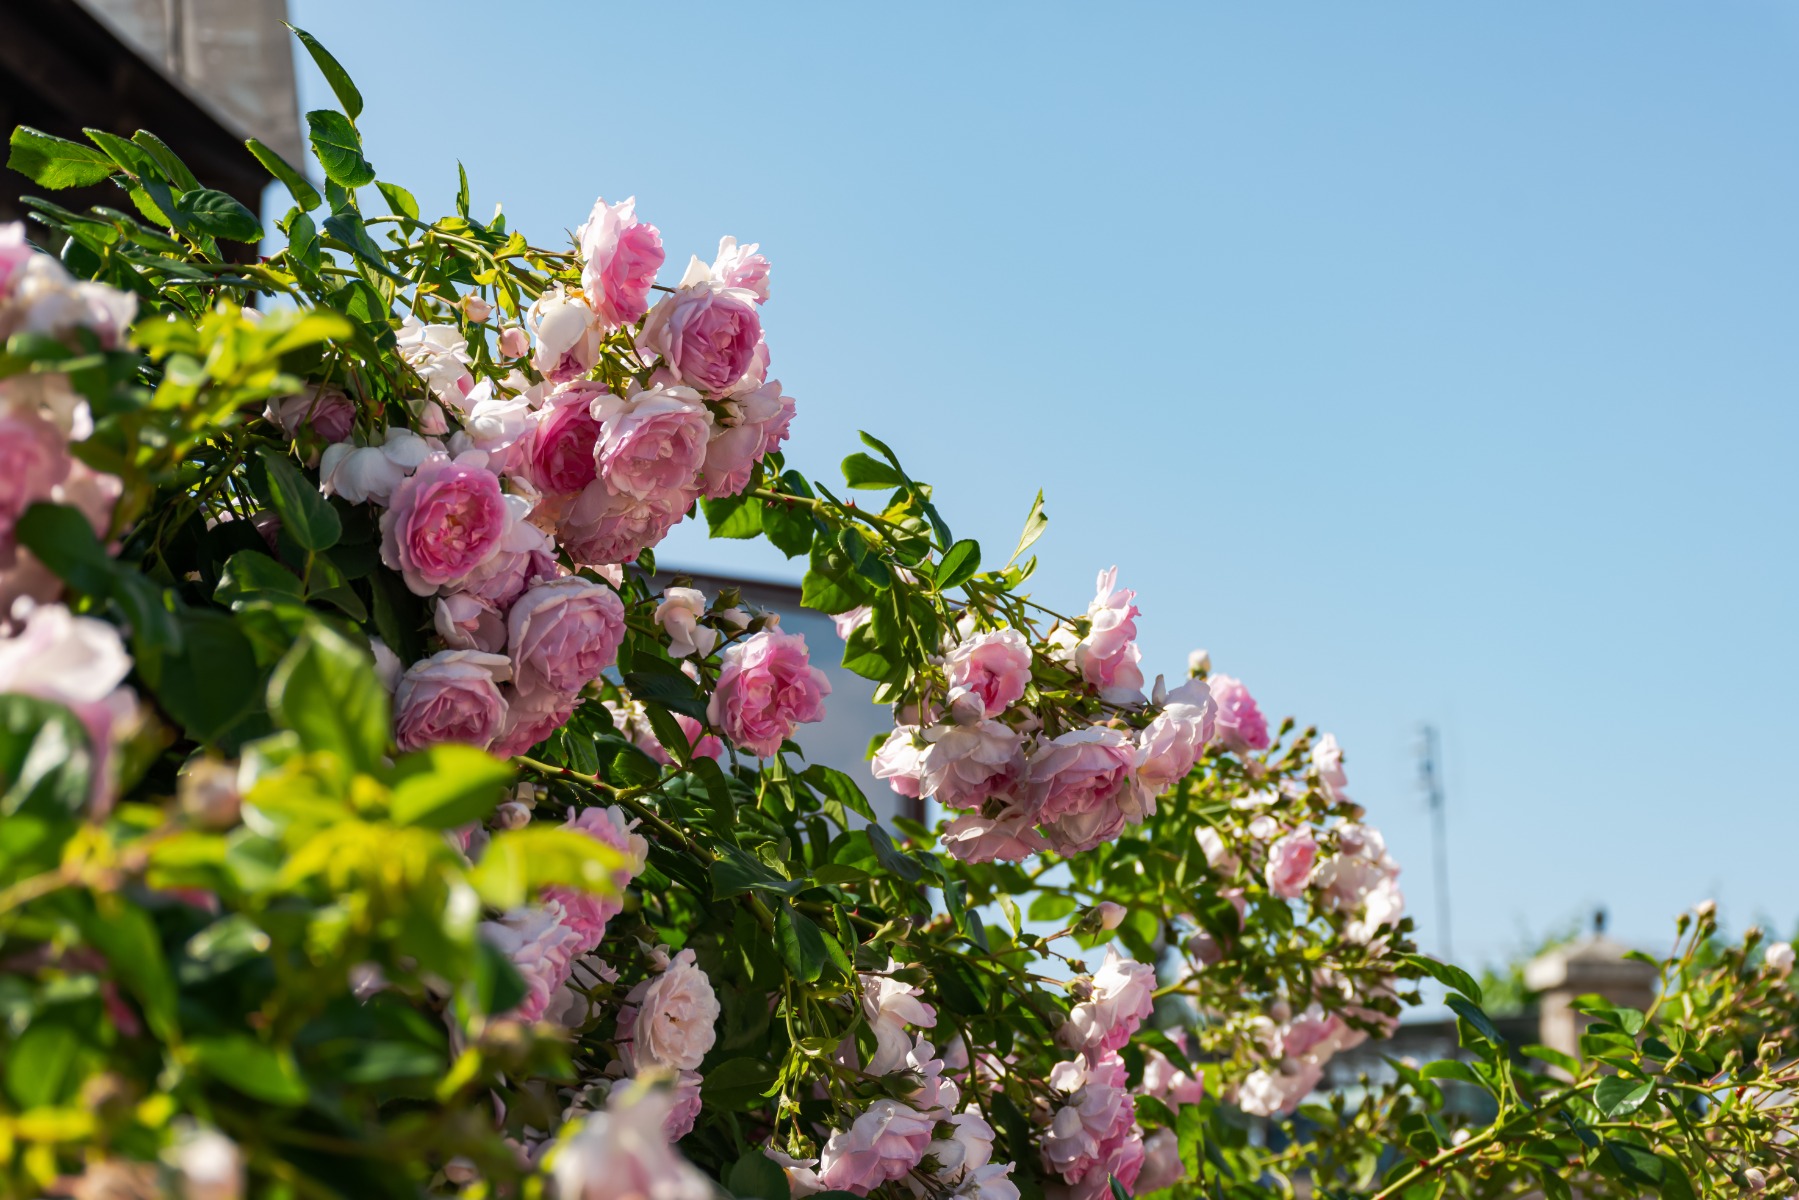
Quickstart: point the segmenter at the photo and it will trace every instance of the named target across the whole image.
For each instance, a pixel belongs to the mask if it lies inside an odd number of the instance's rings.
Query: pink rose
[[[986,717],[997,717],[1022,697],[1031,677],[1032,655],[1028,644],[1022,634],[1012,628],[977,634],[956,645],[945,658],[944,667],[947,682],[952,689],[967,689],[981,697]]]
[[[757,253],[760,244],[755,243],[739,246],[734,237],[726,236],[721,238],[718,253],[710,270],[710,278],[720,286],[741,289],[751,292],[759,304],[767,301],[769,295],[768,280],[770,265],[767,258]]]
[[[886,780],[897,794],[916,799],[921,795],[923,771],[922,758],[924,751],[918,745],[919,728],[914,725],[903,725],[892,731],[871,759],[871,772],[875,778]]]
[[[613,493],[598,479],[581,492],[563,514],[557,528],[557,538],[577,563],[595,567],[633,561],[642,550],[655,546],[683,517],[694,498],[687,492],[646,500]]]
[[[884,1182],[903,1178],[922,1162],[934,1136],[934,1121],[894,1099],[875,1100],[847,1131],[833,1133],[821,1152],[819,1177],[828,1189],[846,1190],[862,1196]]]
[[[1044,1166],[1074,1188],[1071,1195],[1079,1200],[1101,1200],[1109,1191],[1108,1175],[1115,1175],[1128,1192],[1143,1163],[1142,1137],[1136,1126],[1134,1101],[1127,1088],[1127,1068],[1114,1052],[1106,1051],[1054,1065],[1049,1076],[1050,1088],[1065,1098],[1042,1135],[1041,1150]]]
[[[1343,753],[1334,735],[1326,733],[1312,749],[1311,756],[1313,767],[1317,774],[1321,785],[1333,802],[1342,803],[1349,800],[1346,791],[1347,781],[1343,766]]]
[[[51,498],[53,490],[69,476],[72,463],[60,431],[48,421],[34,413],[18,411],[0,411],[0,567],[11,567],[15,561],[17,549],[15,530],[17,522],[31,504]]]
[[[472,360],[467,352],[467,343],[458,327],[448,324],[423,325],[416,316],[407,315],[397,333],[397,350],[400,358],[413,368],[439,402],[460,410],[464,399],[475,384],[468,367]]]
[[[647,862],[647,841],[634,832],[635,822],[628,821],[622,810],[615,806],[586,808],[568,818],[563,827],[583,833],[625,855],[629,861],[612,872],[613,883],[622,891],[644,868]],[[623,910],[622,899],[573,888],[553,886],[544,889],[544,897],[561,905],[564,913],[564,923],[580,936],[576,957],[592,952],[600,944],[607,922]]]
[[[604,1111],[588,1114],[575,1132],[559,1141],[554,1160],[555,1195],[562,1200],[713,1200],[715,1186],[671,1147],[667,1132],[673,1119],[672,1110],[679,1102],[677,1095],[660,1089],[614,1088]]]
[[[1199,1103],[1204,1097],[1204,1080],[1195,1078],[1178,1067],[1160,1050],[1150,1048],[1145,1051],[1142,1078],[1142,1091],[1176,1109],[1182,1105]],[[1186,1045],[1184,1039],[1177,1039],[1184,1049]]]
[[[527,989],[525,997],[510,1014],[524,1021],[538,1021],[570,976],[572,963],[578,952],[579,935],[563,922],[561,906],[551,902],[541,906],[527,906],[507,911],[496,920],[480,922],[481,936],[508,958],[524,979]]]
[[[674,713],[673,717],[688,742],[690,757],[718,759],[723,755],[723,745],[718,737],[704,732],[704,725],[686,714]],[[649,736],[634,743],[654,760],[664,765],[670,765],[673,761],[667,750],[652,732]]]
[[[997,861],[1014,862],[1049,848],[1049,842],[1036,831],[1030,813],[1021,807],[1014,806],[1006,808],[999,816],[990,818],[976,813],[961,813],[945,827],[941,840],[944,850],[961,862],[982,863]]]
[[[936,1008],[920,999],[923,990],[888,975],[862,974],[858,976],[861,991],[861,1005],[865,1019],[876,1039],[877,1047],[865,1070],[869,1075],[883,1075],[905,1068],[913,1046],[907,1027],[934,1028],[937,1022]],[[896,965],[890,960],[887,970],[892,971]]]
[[[1302,828],[1277,840],[1270,846],[1266,874],[1267,886],[1277,896],[1291,900],[1301,896],[1312,874],[1318,851],[1317,842],[1309,829]]]
[[[638,341],[642,351],[658,354],[680,382],[711,395],[722,395],[745,374],[762,333],[754,295],[742,289],[720,287],[706,280],[684,286],[659,302],[649,314]]]
[[[524,754],[567,723],[580,700],[578,696],[541,692],[522,697],[510,685],[501,690],[507,705],[506,719],[488,751],[496,757],[508,758]]]
[[[824,673],[810,664],[804,636],[767,629],[725,649],[717,685],[708,705],[708,722],[739,747],[762,758],[775,754],[800,723],[820,721],[824,715],[824,698],[832,689]]]
[[[505,358],[514,359],[524,357],[530,350],[529,335],[522,326],[508,325],[499,332],[498,343],[500,355]]]
[[[635,986],[626,998],[631,1017],[621,1010],[619,1036],[621,1052],[634,1072],[655,1066],[688,1071],[695,1070],[716,1041],[715,1025],[722,1009],[707,975],[695,963],[695,951],[686,948],[670,959],[665,948],[658,951],[663,970]]]
[[[601,419],[601,432],[595,454],[601,474],[611,492],[645,501],[690,492],[705,457],[712,419],[699,395],[687,387],[656,387],[622,400],[607,395],[593,403],[593,415]]]
[[[531,583],[558,577],[565,572],[555,557],[555,545],[549,536],[526,525],[515,524],[507,539],[493,555],[478,566],[462,581],[460,591],[478,598],[498,609],[507,609]],[[515,538],[528,545],[529,549],[509,549]]]
[[[25,226],[22,220],[0,224],[0,300],[9,298],[13,288],[13,282],[20,269],[28,263],[36,252],[25,236]]]
[[[706,614],[708,603],[703,593],[693,588],[671,586],[666,588],[653,617],[669,638],[668,653],[673,658],[699,657],[706,658],[716,646],[719,636],[717,631],[699,623]]]
[[[638,322],[647,310],[647,296],[666,257],[657,227],[637,220],[634,197],[608,207],[603,199],[597,199],[589,219],[577,232],[583,262],[582,283],[589,305],[609,329]]]
[[[979,809],[990,796],[1008,793],[1024,773],[1021,736],[999,721],[981,720],[967,725],[955,724],[932,727],[925,735],[930,744],[922,756],[923,789],[948,808]]]
[[[1318,1086],[1323,1074],[1322,1065],[1306,1063],[1294,1063],[1291,1070],[1283,1069],[1275,1072],[1259,1069],[1251,1072],[1238,1087],[1234,1101],[1244,1112],[1257,1116],[1270,1117],[1294,1109]]]
[[[117,628],[97,618],[73,615],[63,604],[49,603],[32,608],[12,635],[0,637],[0,694],[18,693],[65,705],[82,724],[91,744],[94,766],[89,804],[94,815],[103,816],[111,803],[109,763],[115,729],[122,728],[138,710],[134,693],[122,684],[133,664]]]
[[[438,597],[434,614],[434,628],[446,645],[454,649],[478,650],[490,653],[502,653],[506,645],[506,623],[500,612],[491,604],[470,592],[458,592]]]
[[[787,437],[795,409],[794,399],[781,394],[781,383],[776,380],[726,398],[725,405],[733,414],[728,425],[715,425],[701,473],[705,496],[715,498],[738,494],[748,485],[754,465],[778,448]]]
[[[1266,721],[1255,701],[1245,686],[1236,678],[1223,674],[1208,676],[1206,684],[1217,707],[1215,735],[1220,744],[1238,754],[1267,748],[1270,743]]]
[[[1089,632],[1077,642],[1067,630],[1058,631],[1066,660],[1085,681],[1099,689],[1102,698],[1115,703],[1127,703],[1140,700],[1143,677],[1139,664],[1140,652],[1135,644],[1137,607],[1132,603],[1135,592],[1116,587],[1117,568],[1113,567],[1098,574],[1095,598],[1088,607]]]
[[[1177,1134],[1172,1129],[1161,1128],[1144,1140],[1144,1156],[1140,1174],[1135,1184],[1136,1194],[1145,1194],[1171,1187],[1186,1177],[1186,1167],[1180,1156]]]
[[[318,386],[314,390],[267,401],[264,417],[280,426],[288,440],[295,439],[303,428],[309,428],[328,443],[342,442],[350,436],[356,420],[356,407],[346,394],[336,387]]]
[[[610,394],[602,384],[582,380],[567,384],[552,393],[532,418],[533,427],[525,442],[522,458],[523,473],[543,492],[569,494],[578,493],[595,480],[598,470],[595,453],[600,434],[600,422],[592,412],[594,401]]]
[[[1132,784],[1136,748],[1125,734],[1115,729],[1090,727],[1068,732],[1047,743],[1040,744],[1032,755],[1028,770],[1028,793],[1031,805],[1053,847],[1061,854],[1081,853],[1117,836],[1128,819],[1121,803]]]
[[[599,318],[588,305],[558,284],[542,292],[526,312],[526,325],[538,342],[531,364],[549,383],[562,383],[586,375],[598,360],[604,332]]]
[[[1213,734],[1213,707],[1208,695],[1203,708],[1172,702],[1138,735],[1137,762],[1137,781],[1152,813],[1155,798],[1171,790],[1185,777],[1199,759]]]
[[[410,591],[428,597],[442,587],[460,582],[497,550],[510,521],[498,477],[486,468],[454,462],[446,455],[434,454],[394,489],[391,506],[380,516],[382,561],[391,568],[400,571]]]
[[[511,665],[503,655],[464,650],[446,650],[413,664],[402,677],[394,695],[396,745],[404,752],[443,742],[460,742],[486,749],[501,730],[507,715],[507,705],[497,685],[510,677]]]
[[[1091,1056],[1104,1051],[1117,1051],[1123,1047],[1152,1010],[1156,980],[1154,967],[1119,955],[1114,946],[1109,946],[1101,969],[1093,975],[1089,997],[1074,1006],[1068,1019],[1057,1034],[1057,1042],[1068,1049],[1082,1051]]]
[[[523,696],[542,691],[563,695],[576,694],[615,662],[623,638],[625,617],[622,601],[611,588],[574,575],[532,584],[514,604],[507,617],[508,641],[515,671],[515,685]]]

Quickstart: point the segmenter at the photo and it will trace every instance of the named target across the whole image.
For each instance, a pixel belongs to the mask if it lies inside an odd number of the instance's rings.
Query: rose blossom
[[[931,1143],[929,1154],[938,1163],[937,1178],[953,1183],[968,1173],[977,1170],[991,1162],[995,1131],[977,1112],[933,1114],[938,1120],[950,1126],[950,1136],[936,1139]]]
[[[707,975],[695,965],[695,951],[686,948],[670,959],[664,947],[656,953],[662,965],[660,973],[636,985],[626,997],[627,1010],[621,1010],[619,1036],[621,1051],[635,1072],[653,1066],[695,1071],[716,1040],[715,1025],[722,1010]]]
[[[1095,598],[1088,607],[1089,632],[1077,640],[1067,628],[1058,629],[1052,639],[1071,668],[1087,682],[1098,689],[1102,698],[1113,703],[1128,703],[1140,700],[1144,679],[1139,665],[1141,654],[1135,643],[1137,607],[1132,603],[1135,592],[1116,587],[1117,567],[1098,573]]]
[[[742,288],[722,287],[709,280],[706,267],[695,259],[678,291],[662,299],[648,315],[638,340],[641,351],[658,354],[679,382],[716,396],[729,390],[748,370],[762,332],[754,293]]]
[[[555,558],[555,543],[548,535],[525,523],[515,522],[496,552],[471,572],[462,582],[458,591],[474,596],[497,609],[506,609],[534,582],[560,577],[564,570]],[[507,496],[509,507],[518,497]]]
[[[609,394],[603,384],[579,379],[554,390],[531,418],[532,426],[519,461],[523,472],[543,492],[569,494],[579,492],[597,477],[595,450],[600,434],[600,422],[593,412],[594,402]]]
[[[50,499],[53,489],[67,478],[71,471],[71,460],[59,430],[47,420],[32,412],[0,412],[0,567],[9,567],[15,562],[17,546],[15,530],[18,520],[32,503]]]
[[[768,281],[770,265],[766,257],[758,253],[759,243],[753,243],[740,246],[734,237],[726,236],[720,238],[718,253],[709,271],[710,278],[721,286],[746,290],[753,293],[758,304],[765,303],[769,296]]]
[[[598,360],[604,331],[597,316],[589,306],[560,285],[554,285],[540,294],[526,312],[526,325],[537,341],[537,349],[531,361],[534,368],[550,383],[562,383],[586,375]]]
[[[0,637],[0,693],[24,694],[65,706],[81,723],[89,739],[93,765],[90,800],[99,816],[108,805],[109,787],[108,763],[115,731],[131,719],[138,709],[133,691],[122,685],[133,664],[117,628],[100,619],[74,615],[62,604],[42,604],[31,609],[14,636]]]
[[[845,612],[831,616],[838,639],[847,641],[855,630],[869,624],[872,619],[873,611],[869,605],[860,605]]]
[[[477,650],[492,653],[503,653],[506,642],[506,622],[494,605],[469,592],[458,592],[438,597],[434,612],[434,628],[445,644],[454,649]]]
[[[576,232],[583,260],[582,283],[589,305],[608,328],[615,328],[634,323],[646,315],[648,294],[666,257],[657,227],[639,221],[635,214],[635,196],[609,207],[602,198],[597,199],[589,219]]]
[[[522,326],[509,325],[500,330],[498,341],[499,352],[502,357],[513,359],[524,357],[530,350],[529,335]]]
[[[1075,1005],[1057,1036],[1058,1043],[1069,1049],[1084,1051],[1090,1056],[1103,1051],[1116,1051],[1124,1045],[1152,1010],[1155,985],[1155,972],[1152,966],[1121,957],[1114,946],[1108,946],[1102,968],[1092,976],[1090,997]]]
[[[891,732],[871,760],[871,773],[875,778],[886,780],[894,791],[902,796],[917,798],[921,795],[923,770],[922,757],[924,752],[917,744],[919,726],[902,724]]]
[[[463,464],[437,453],[394,489],[391,506],[380,517],[382,561],[391,568],[400,571],[410,591],[428,597],[445,585],[461,581],[498,549],[510,519],[497,476],[483,467]]]
[[[474,379],[468,368],[471,359],[467,352],[467,343],[457,326],[445,324],[424,325],[410,313],[403,321],[397,335],[397,348],[400,358],[414,369],[437,400],[459,410],[463,407],[464,399],[474,384]]]
[[[694,498],[686,493],[667,495],[647,501],[613,493],[598,479],[581,491],[557,525],[557,539],[577,562],[594,567],[633,561],[642,550],[656,545],[683,516]]]
[[[1145,1051],[1142,1078],[1143,1093],[1161,1100],[1171,1108],[1177,1108],[1182,1105],[1199,1103],[1204,1096],[1203,1080],[1194,1078],[1178,1067],[1162,1052],[1152,1047]]]
[[[1084,1200],[1099,1200],[1108,1190],[1107,1174],[1114,1175],[1127,1190],[1134,1184],[1142,1162],[1142,1141],[1135,1123],[1135,1105],[1126,1087],[1126,1067],[1115,1053],[1107,1051],[1090,1058],[1080,1057],[1054,1065],[1049,1076],[1050,1087],[1068,1098],[1055,1112],[1041,1139],[1043,1165],[1075,1188],[1073,1195]]]
[[[996,717],[1020,699],[1030,681],[1032,660],[1030,648],[1022,634],[1010,628],[991,632],[978,633],[957,644],[944,659],[945,679],[952,689],[968,689],[981,698],[985,717]]]
[[[1789,942],[1777,942],[1769,944],[1764,953],[1764,967],[1775,975],[1783,977],[1791,973],[1795,964],[1795,950]]]
[[[1318,852],[1317,842],[1309,829],[1301,828],[1277,840],[1269,847],[1266,880],[1270,891],[1282,898],[1293,899],[1302,895],[1311,876]]]
[[[568,696],[579,691],[615,662],[624,633],[625,614],[622,602],[612,589],[576,575],[533,583],[515,603],[507,616],[508,643],[514,664],[515,684],[522,696],[542,691]]]
[[[761,758],[775,754],[800,723],[820,721],[824,715],[824,698],[832,689],[824,672],[810,665],[804,635],[784,633],[771,627],[725,649],[718,680],[708,707],[708,722],[739,747]]]
[[[532,905],[508,910],[496,920],[481,922],[479,929],[482,936],[511,961],[526,983],[527,995],[510,1014],[523,1021],[534,1021],[540,1018],[558,990],[567,982],[580,939],[579,934],[562,922],[562,910],[558,904],[551,902],[540,906]]]
[[[265,417],[279,426],[289,440],[296,438],[302,429],[308,427],[327,442],[334,443],[343,441],[349,437],[355,423],[356,406],[341,389],[321,385],[313,391],[269,400],[265,407]]]
[[[718,640],[717,632],[698,623],[705,614],[708,606],[705,596],[697,589],[682,587],[667,587],[653,617],[663,628],[669,639],[668,651],[671,657],[682,658],[696,655],[703,658],[711,653]]]
[[[1343,753],[1334,735],[1326,733],[1313,748],[1311,754],[1312,763],[1327,794],[1333,801],[1340,803],[1349,801],[1346,793],[1347,779],[1342,766]]]
[[[747,486],[755,464],[778,448],[787,437],[795,409],[794,399],[781,394],[781,383],[775,379],[748,391],[732,394],[723,402],[731,414],[726,425],[715,424],[701,471],[704,496],[715,498],[737,494]]]
[[[922,789],[948,808],[977,809],[992,795],[1009,791],[1023,773],[1022,738],[1013,730],[999,721],[981,720],[974,723],[936,726],[925,732],[929,745],[921,757]]]
[[[621,853],[628,861],[612,871],[612,881],[622,894],[617,897],[560,885],[544,888],[543,897],[560,903],[564,913],[564,923],[579,936],[577,957],[591,952],[600,944],[607,922],[623,910],[622,891],[643,870],[647,862],[647,841],[634,832],[635,822],[628,821],[622,810],[615,806],[599,807],[595,806],[571,815],[564,823],[564,828],[582,833]]]
[[[501,689],[507,707],[505,720],[498,735],[488,749],[495,757],[508,758],[525,753],[567,723],[579,701],[579,695],[566,695],[550,692],[537,692],[527,696],[520,695],[509,685]]]
[[[613,1089],[603,1111],[588,1114],[574,1133],[563,1138],[555,1148],[552,1168],[558,1200],[712,1200],[715,1191],[709,1180],[672,1149],[666,1132],[676,1097],[670,1090],[635,1086]]]
[[[1068,732],[1040,746],[1032,753],[1028,769],[1027,784],[1031,806],[1057,853],[1070,854],[1088,850],[1116,836],[1125,824],[1126,814],[1120,803],[1130,785],[1137,750],[1124,733],[1111,728],[1089,727]]]
[[[1215,722],[1215,736],[1220,744],[1238,754],[1267,748],[1270,743],[1266,721],[1252,696],[1239,680],[1227,675],[1212,675],[1205,680],[1217,707]]]
[[[1186,776],[1203,752],[1212,735],[1215,707],[1207,696],[1204,707],[1172,702],[1138,735],[1136,767],[1139,788],[1152,814],[1155,798],[1171,790]]]
[[[945,827],[941,839],[944,850],[958,860],[971,863],[983,863],[997,861],[1013,862],[1050,848],[1050,843],[1034,829],[1035,822],[1022,807],[1007,807],[995,818],[973,813],[961,813]]]
[[[782,1169],[787,1178],[791,1196],[796,1200],[800,1200],[825,1189],[815,1169],[818,1163],[818,1158],[794,1158],[772,1147],[765,1147],[763,1153]]]
[[[394,699],[396,745],[404,752],[441,742],[460,742],[486,749],[500,731],[507,716],[507,705],[497,685],[510,677],[511,665],[506,656],[469,650],[446,650],[413,664],[401,678]]]
[[[934,1122],[894,1099],[875,1100],[847,1131],[833,1133],[821,1152],[819,1176],[827,1188],[865,1195],[879,1184],[904,1177],[923,1160],[933,1138]]]
[[[702,1087],[703,1079],[697,1071],[681,1071],[676,1073],[673,1083],[671,1107],[662,1127],[663,1135],[670,1144],[677,1142],[691,1132],[703,1107]],[[640,1086],[634,1077],[625,1077],[612,1081],[608,1094],[628,1094],[632,1088]]]
[[[1144,1194],[1171,1187],[1186,1177],[1186,1167],[1179,1154],[1178,1135],[1172,1130],[1162,1127],[1144,1140],[1144,1160],[1135,1187],[1137,1194]]]
[[[877,1041],[877,1050],[865,1069],[869,1075],[883,1075],[905,1066],[913,1047],[906,1027],[933,1028],[937,1022],[936,1009],[919,998],[923,993],[920,989],[886,975],[859,975],[862,1011]],[[897,964],[890,961],[888,971],[896,970]]]
[[[1299,1063],[1290,1071],[1271,1072],[1264,1069],[1256,1069],[1239,1084],[1235,1099],[1239,1108],[1254,1116],[1271,1117],[1295,1108],[1321,1082],[1323,1071],[1320,1065]]]
[[[687,387],[658,387],[621,399],[608,394],[595,398],[592,415],[602,423],[595,454],[599,471],[611,492],[645,500],[690,491],[705,458],[712,419],[698,393]]]

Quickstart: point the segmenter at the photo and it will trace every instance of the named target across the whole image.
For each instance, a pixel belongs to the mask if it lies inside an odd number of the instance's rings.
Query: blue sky
[[[1799,10],[1774,0],[1228,5],[638,5],[290,0],[293,19],[331,47],[361,84],[370,160],[434,211],[449,211],[460,157],[482,210],[498,202],[540,244],[581,222],[596,195],[636,197],[679,265],[728,234],[761,243],[775,265],[768,322],[775,372],[800,403],[789,461],[829,481],[864,427],[889,440],[963,534],[1003,560],[1040,485],[1052,519],[1035,588],[1052,607],[1083,604],[1096,570],[1115,563],[1139,596],[1146,667],[1178,674],[1194,645],[1249,684],[1268,712],[1318,723],[1345,743],[1353,792],[1390,836],[1426,946],[1441,948],[1414,749],[1421,719],[1444,729],[1456,957],[1476,964],[1601,903],[1624,938],[1660,947],[1679,908],[1711,895],[1734,925],[1799,920],[1792,730],[1799,724],[1794,383],[1799,380],[1799,170],[1791,122],[1799,107]],[[662,561],[794,578],[779,553],[675,532]],[[328,103],[323,81],[304,64],[302,105]]]

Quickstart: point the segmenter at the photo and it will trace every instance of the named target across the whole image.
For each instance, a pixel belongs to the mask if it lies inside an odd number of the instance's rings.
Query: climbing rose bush
[[[781,386],[764,320],[779,295],[769,257],[729,236],[672,277],[651,206],[597,199],[569,245],[549,249],[468,206],[434,220],[363,156],[358,92],[329,54],[302,33],[341,105],[307,114],[323,190],[257,142],[249,146],[294,201],[269,235],[232,198],[208,189],[151,133],[75,144],[21,127],[9,162],[45,188],[116,185],[120,201],[81,213],[33,200],[43,252],[15,224],[0,228],[0,1189],[21,1196],[416,1196],[1084,1200],[1172,1190],[1183,1196],[1665,1195],[1790,1189],[1792,949],[1721,943],[1710,912],[1687,918],[1651,1013],[1584,1002],[1583,1060],[1505,1043],[1468,975],[1415,953],[1397,863],[1348,789],[1347,754],[1333,737],[1268,717],[1249,687],[1197,650],[1172,684],[1138,649],[1140,609],[1125,564],[1099,570],[1092,598],[1027,593],[1046,516],[1040,493],[1006,561],[961,537],[890,446],[868,433],[830,481],[790,466],[782,449],[799,407]],[[816,645],[739,597],[657,570],[655,547],[685,519],[802,561],[804,606],[834,618],[841,644]],[[869,748],[874,778],[934,816],[883,825],[851,776],[799,749],[833,703],[825,654],[872,682],[893,726]],[[1390,1033],[1427,980],[1461,1021],[1461,1057],[1328,1091],[1345,1051]]]

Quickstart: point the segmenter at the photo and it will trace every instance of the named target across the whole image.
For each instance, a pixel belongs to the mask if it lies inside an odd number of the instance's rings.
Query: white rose
[[[720,1013],[720,1005],[706,974],[696,966],[693,950],[682,950],[660,974],[636,986],[626,999],[637,1007],[629,1056],[635,1069],[656,1064],[678,1070],[695,1071],[717,1038],[714,1027]]]
[[[393,491],[406,477],[406,473],[377,447],[358,447],[347,441],[326,447],[320,461],[320,491],[327,496],[338,496],[352,504],[371,502],[386,506]]]
[[[655,618],[670,638],[669,652],[672,657],[683,658],[693,655],[703,657],[711,653],[718,640],[717,631],[697,624],[708,608],[706,598],[697,588],[671,587],[665,590],[663,599],[656,609]]]

